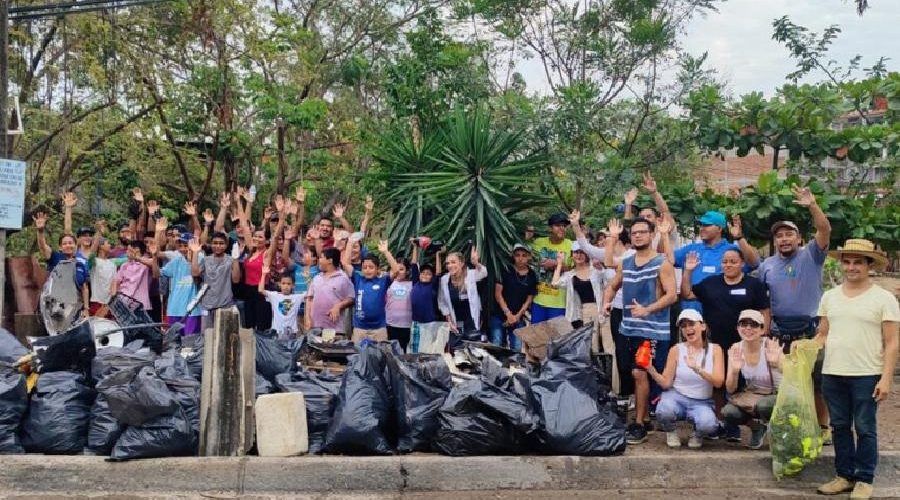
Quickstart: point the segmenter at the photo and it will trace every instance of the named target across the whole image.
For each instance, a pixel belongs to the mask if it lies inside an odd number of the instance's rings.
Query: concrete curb
[[[771,459],[767,452],[728,451],[711,453],[630,454],[618,457],[533,456],[456,458],[434,455],[417,455],[382,457],[350,457],[242,458],[196,457],[153,459],[116,463],[106,462],[101,457],[20,455],[0,457],[0,492],[22,494],[72,494],[109,493],[142,495],[171,493],[175,494],[219,492],[241,495],[262,495],[348,493],[384,494],[486,490],[688,490],[702,488],[739,488],[791,490],[806,492],[833,476],[833,458],[825,457],[812,464],[798,477],[776,482],[771,473]],[[900,451],[881,453],[876,486],[894,493],[900,483]]]

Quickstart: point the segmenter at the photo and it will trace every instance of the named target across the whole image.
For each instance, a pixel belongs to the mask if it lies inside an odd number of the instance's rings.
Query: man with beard
[[[797,225],[790,221],[779,221],[772,226],[771,233],[776,251],[775,255],[768,257],[760,266],[759,279],[768,286],[771,302],[771,334],[783,342],[785,353],[789,352],[791,341],[814,337],[818,320],[817,310],[822,294],[822,274],[831,235],[831,225],[809,188],[792,187],[796,204],[809,209],[816,232],[812,241],[801,247],[802,237]],[[815,388],[817,413],[826,444],[830,444],[827,407],[821,393],[822,362],[824,353],[820,352],[813,373]]]
[[[604,291],[603,304],[604,314],[608,316],[611,311],[612,301],[618,288],[623,288],[624,312],[620,332],[626,342],[616,345],[617,358],[630,366],[635,386],[635,422],[627,427],[626,438],[629,444],[645,443],[649,429],[649,411],[650,382],[645,367],[637,366],[634,355],[646,340],[650,343],[653,350],[652,361],[658,370],[664,369],[670,343],[669,308],[677,300],[674,269],[671,263],[651,247],[655,225],[643,218],[637,218],[632,225],[630,235],[635,254],[624,259],[618,267],[612,282]],[[611,221],[608,229],[611,237],[618,238],[623,228],[617,221]]]

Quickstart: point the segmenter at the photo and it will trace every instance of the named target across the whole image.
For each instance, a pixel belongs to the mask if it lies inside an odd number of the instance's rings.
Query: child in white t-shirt
[[[263,295],[270,304],[272,309],[272,329],[276,330],[279,339],[288,339],[295,338],[298,331],[298,315],[307,293],[294,293],[294,276],[290,273],[284,273],[279,280],[279,286],[280,292],[266,291],[265,286],[271,268],[265,264],[262,270],[263,275],[258,286],[259,293]]]

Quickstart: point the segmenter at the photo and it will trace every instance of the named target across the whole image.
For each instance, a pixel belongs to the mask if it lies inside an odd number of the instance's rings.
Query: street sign
[[[21,229],[23,222],[26,174],[26,162],[7,159],[0,159],[0,229]]]

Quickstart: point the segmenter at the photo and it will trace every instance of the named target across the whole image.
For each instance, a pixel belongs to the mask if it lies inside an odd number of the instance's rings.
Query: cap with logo
[[[702,225],[713,225],[718,226],[722,228],[726,228],[727,224],[725,216],[721,212],[715,211],[706,211],[699,219],[698,217],[698,222]]]

